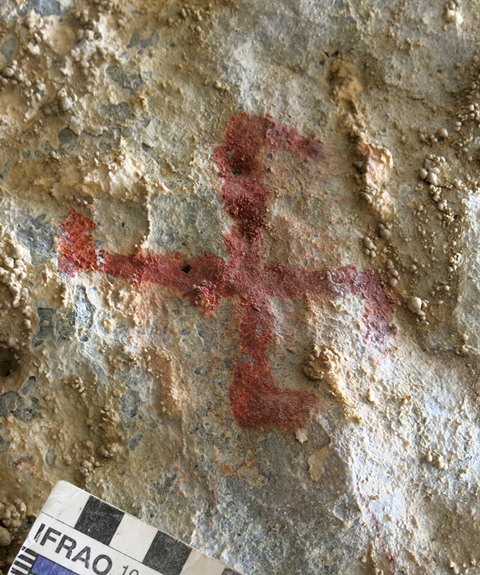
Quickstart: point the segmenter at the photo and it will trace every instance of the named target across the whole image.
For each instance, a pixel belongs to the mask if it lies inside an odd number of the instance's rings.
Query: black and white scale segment
[[[54,488],[33,526],[25,543],[9,571],[9,575],[223,575],[241,575],[217,560],[210,558],[180,541],[158,530],[78,488],[62,480]]]

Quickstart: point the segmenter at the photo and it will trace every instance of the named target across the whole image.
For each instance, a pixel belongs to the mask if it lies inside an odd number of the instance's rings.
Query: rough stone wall
[[[479,476],[479,260],[480,62],[477,58],[480,3],[343,0],[120,1],[4,0],[0,5],[0,564],[4,573],[52,485],[61,478],[77,484],[250,575],[480,573]]]

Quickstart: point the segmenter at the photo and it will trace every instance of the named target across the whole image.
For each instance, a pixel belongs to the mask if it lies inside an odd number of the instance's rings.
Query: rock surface
[[[4,573],[52,485],[61,478],[72,482],[250,575],[480,573],[479,487],[479,257],[480,61],[477,57],[480,3],[343,0],[219,1],[8,0],[0,4],[0,512],[0,568]]]

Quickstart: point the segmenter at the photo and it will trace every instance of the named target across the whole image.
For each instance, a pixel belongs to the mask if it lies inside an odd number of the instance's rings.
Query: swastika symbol
[[[269,349],[273,339],[275,318],[271,298],[288,299],[315,296],[341,297],[350,292],[364,298],[364,319],[367,335],[371,340],[382,342],[388,335],[393,314],[393,302],[378,273],[372,270],[359,271],[352,265],[331,269],[312,270],[296,265],[271,264],[261,258],[262,231],[265,227],[268,204],[271,192],[264,182],[264,170],[258,157],[262,149],[280,150],[297,157],[319,162],[323,159],[323,146],[313,137],[303,137],[295,129],[284,126],[268,116],[253,116],[243,113],[232,117],[228,123],[224,143],[215,150],[214,159],[223,181],[221,193],[225,209],[233,221],[232,230],[225,239],[229,260],[209,253],[190,259],[179,253],[152,253],[144,249],[128,255],[96,249],[92,233],[95,228],[93,221],[74,210],[61,223],[59,235],[60,268],[70,276],[79,271],[97,271],[117,277],[136,285],[145,282],[155,283],[179,294],[192,305],[198,306],[208,313],[214,311],[222,298],[229,298],[239,325],[240,356],[233,370],[229,396],[232,413],[236,421],[244,428],[276,427],[291,430],[302,426],[318,405],[318,396],[312,391],[282,388],[273,379],[269,358]]]

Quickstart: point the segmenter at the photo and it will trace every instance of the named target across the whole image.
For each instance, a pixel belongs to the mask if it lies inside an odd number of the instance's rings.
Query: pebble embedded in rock
[[[420,314],[420,313],[422,309],[422,303],[423,305],[422,299],[416,296],[412,296],[407,299],[407,305],[410,311],[411,311],[416,314]]]
[[[438,186],[439,182],[438,175],[433,172],[429,172],[426,179],[431,185]]]
[[[12,540],[10,532],[4,527],[0,525],[0,547],[7,547],[10,545]]]

